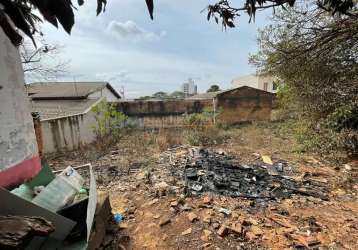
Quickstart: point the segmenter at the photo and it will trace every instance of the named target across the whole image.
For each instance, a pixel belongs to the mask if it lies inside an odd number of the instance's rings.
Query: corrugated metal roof
[[[114,95],[120,98],[120,96],[113,88],[109,83],[105,82],[37,82],[26,85],[27,91],[32,100],[33,99],[84,99],[88,97],[88,95],[107,87]]]
[[[80,100],[31,100],[31,106],[32,112],[40,112],[40,120],[47,119],[51,119],[60,117],[64,116],[68,116],[80,114],[85,113],[87,109],[91,108],[99,99],[84,99]]]

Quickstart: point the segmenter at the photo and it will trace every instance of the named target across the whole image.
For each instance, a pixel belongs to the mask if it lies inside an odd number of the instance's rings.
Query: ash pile
[[[272,164],[258,163],[247,165],[242,164],[232,156],[227,155],[223,152],[217,152],[201,148],[192,148],[190,154],[186,155],[185,159],[177,160],[172,168],[173,174],[184,178],[185,182],[185,190],[187,194],[199,194],[205,192],[211,192],[216,194],[234,197],[242,197],[252,199],[282,199],[289,198],[293,195],[311,196],[325,200],[329,199],[325,193],[326,187],[308,180],[303,179],[293,175],[293,167],[289,166],[287,162],[283,161],[279,161]]]

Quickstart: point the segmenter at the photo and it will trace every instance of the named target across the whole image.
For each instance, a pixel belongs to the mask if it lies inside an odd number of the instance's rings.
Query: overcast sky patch
[[[263,12],[255,18],[255,22],[248,23],[248,15],[242,15],[237,21],[238,27],[223,32],[221,25],[207,21],[206,14],[201,12],[210,1],[206,0],[190,0],[176,1],[158,0],[154,21],[150,20],[144,0],[122,0],[120,1],[108,1],[106,12],[96,17],[95,13],[96,1],[90,1],[80,8],[76,16],[76,24],[73,29],[70,36],[60,28],[58,29],[45,22],[41,27],[46,41],[51,44],[59,44],[65,47],[57,58],[66,61],[70,61],[66,75],[58,77],[57,81],[109,81],[118,91],[123,87],[128,98],[150,95],[159,91],[173,92],[180,89],[180,85],[189,78],[193,78],[200,92],[204,92],[213,84],[219,84],[222,89],[229,89],[233,78],[255,72],[254,68],[248,64],[248,54],[257,52],[257,28],[261,28],[268,23]]]

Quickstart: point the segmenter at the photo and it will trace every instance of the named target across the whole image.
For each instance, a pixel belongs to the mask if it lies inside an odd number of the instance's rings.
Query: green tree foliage
[[[279,87],[278,93],[281,105],[291,117],[295,117],[305,129],[301,129],[301,138],[311,146],[326,152],[330,150],[345,149],[348,153],[358,154],[358,35],[358,15],[351,15],[331,16],[321,9],[310,5],[306,7],[298,7],[276,13],[272,20],[273,24],[268,26],[260,32],[259,41],[261,50],[258,54],[251,56],[250,61],[257,66],[259,72],[272,74],[282,81],[285,85]]]
[[[178,99],[184,99],[185,97],[185,93],[181,91],[175,91],[171,93],[170,96],[171,98]]]
[[[93,124],[93,130],[99,140],[111,139],[111,141],[115,141],[119,139],[122,134],[124,126],[124,122],[129,118],[121,112],[118,112],[114,104],[106,102],[107,101],[102,101],[93,107],[91,111],[94,112],[95,116],[96,124]]]
[[[157,92],[152,95],[153,98],[164,99],[168,99],[169,97],[168,93],[161,91]]]
[[[210,87],[207,91],[207,93],[211,92],[215,92],[220,91],[220,87],[218,85],[214,84],[215,85],[211,85]]]
[[[205,107],[202,112],[198,113],[188,114],[185,115],[185,121],[191,126],[195,129],[199,130],[203,130],[206,126],[210,126],[215,124],[217,121],[218,116],[222,113],[223,110],[221,109],[215,111],[210,107]]]
[[[185,95],[183,92],[179,91],[175,91],[170,94],[169,94],[166,92],[160,91],[155,93],[151,96],[144,96],[137,98],[140,100],[148,100],[153,98],[156,99],[182,99],[186,96]]]
[[[139,100],[148,100],[152,98],[152,96],[142,96],[137,99]]]
[[[218,143],[222,143],[226,136],[221,135],[220,131],[217,127],[220,123],[217,118],[222,113],[221,109],[214,112],[213,108],[208,107],[203,109],[203,111],[199,113],[188,114],[183,117],[185,121],[192,129],[187,131],[185,137],[186,141],[191,145],[197,146],[200,145],[214,145]]]

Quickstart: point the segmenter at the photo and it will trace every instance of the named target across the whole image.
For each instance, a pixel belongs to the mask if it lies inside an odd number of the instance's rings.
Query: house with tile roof
[[[45,153],[51,153],[77,149],[86,144],[94,142],[97,139],[93,129],[96,124],[96,114],[92,111],[95,106],[103,101],[112,102],[118,102],[121,98],[120,94],[107,82],[37,82],[25,85],[30,101],[30,107],[31,111],[39,116],[41,127],[40,132],[42,134],[37,136],[38,141],[41,137],[41,142],[37,143],[44,146],[42,150]]]

